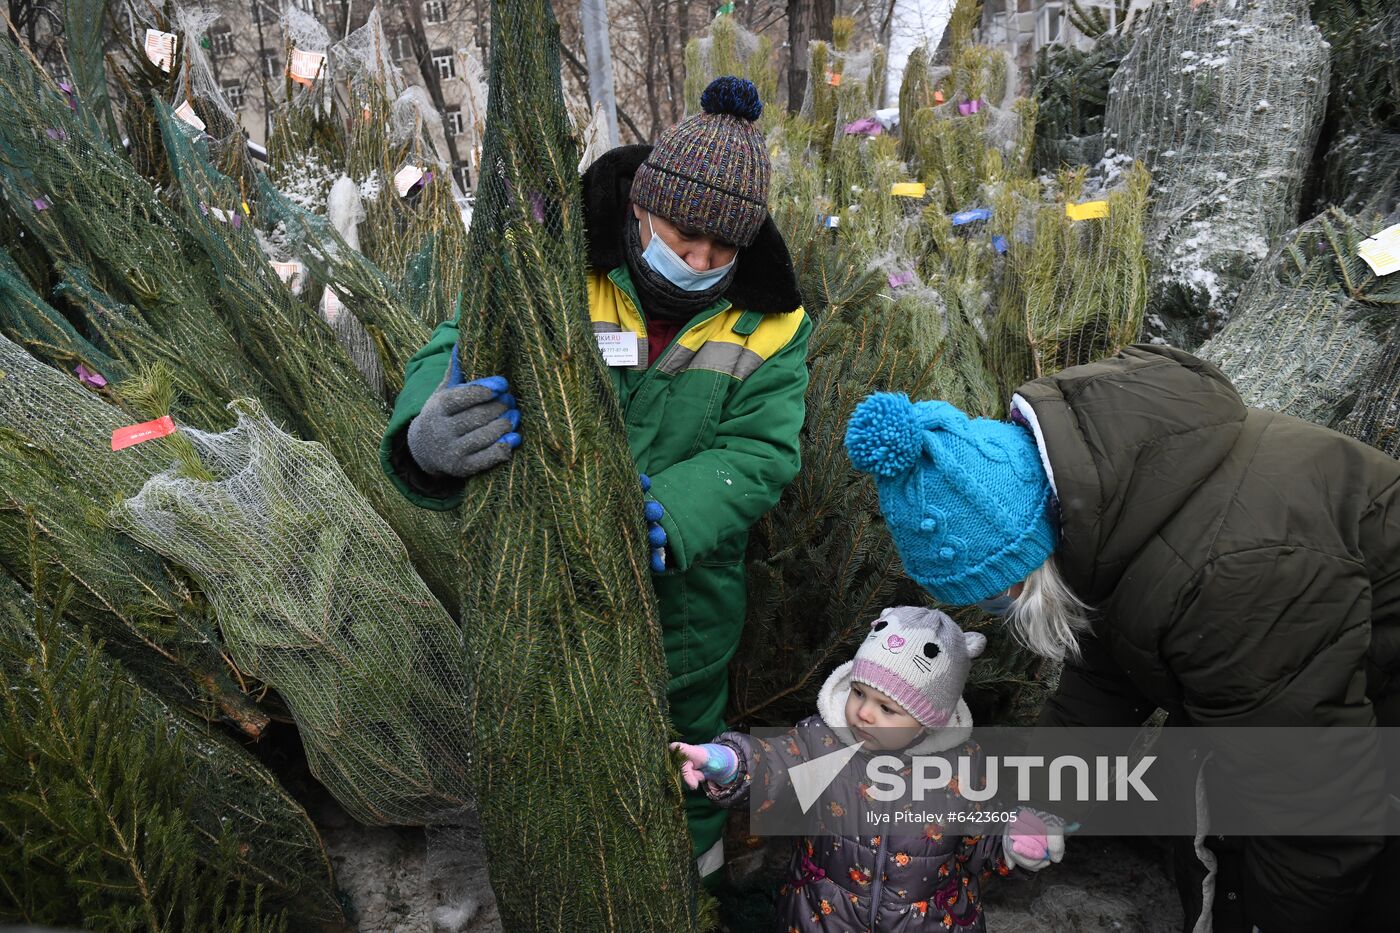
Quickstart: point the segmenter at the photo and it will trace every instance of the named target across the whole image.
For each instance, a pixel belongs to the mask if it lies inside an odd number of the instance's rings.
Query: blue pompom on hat
[[[964,606],[995,596],[1039,568],[1055,549],[1057,532],[1048,510],[1050,488],[1033,435],[1021,425],[984,418],[971,419],[954,405],[941,401],[912,402],[904,394],[876,393],[861,401],[850,419],[844,443],[853,466],[874,476],[884,516],[908,574],[941,603]]]

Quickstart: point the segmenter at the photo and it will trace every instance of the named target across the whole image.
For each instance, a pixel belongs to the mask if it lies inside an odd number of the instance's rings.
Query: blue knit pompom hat
[[[904,394],[874,393],[859,404],[851,418],[844,443],[854,467],[875,477],[882,511],[908,574],[942,604],[967,605],[992,597],[1021,581],[1045,562],[1055,548],[1057,533],[1048,511],[1050,488],[1033,435],[1020,425],[983,418],[971,419],[957,407],[942,401],[912,402]]]

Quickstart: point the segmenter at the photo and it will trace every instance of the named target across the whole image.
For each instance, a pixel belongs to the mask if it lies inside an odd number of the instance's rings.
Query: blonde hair
[[[1090,607],[1077,596],[1061,576],[1053,555],[1025,579],[1020,595],[1015,598],[1007,615],[1007,621],[1016,640],[1038,655],[1055,660],[1079,657],[1078,635],[1089,628],[1088,613]]]

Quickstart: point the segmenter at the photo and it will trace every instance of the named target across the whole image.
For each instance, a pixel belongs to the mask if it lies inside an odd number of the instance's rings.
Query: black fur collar
[[[635,172],[653,148],[647,144],[615,147],[597,159],[583,175],[584,213],[589,262],[592,267],[609,271],[624,263],[622,222],[629,208],[628,197]],[[772,218],[767,217],[752,245],[740,249],[734,279],[725,295],[737,308],[768,314],[791,312],[801,304],[795,271],[785,243]]]

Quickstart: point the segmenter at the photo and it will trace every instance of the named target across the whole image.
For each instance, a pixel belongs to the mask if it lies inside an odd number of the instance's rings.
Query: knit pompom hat
[[[636,205],[681,227],[697,230],[743,247],[752,244],[767,215],[770,167],[762,135],[755,124],[763,108],[756,87],[746,79],[726,75],[711,82],[700,97],[702,111],[665,131],[644,163],[636,171],[630,197]]]
[[[1021,581],[1046,561],[1056,545],[1057,532],[1048,510],[1050,487],[1032,433],[1020,425],[983,418],[971,419],[959,409],[943,401],[912,402],[904,394],[874,393],[859,404],[851,418],[844,443],[853,466],[874,476],[883,513],[907,573],[941,603],[964,606],[992,597]]]
[[[978,633],[964,633],[949,616],[939,611],[917,607],[895,607],[884,611],[872,624],[871,630],[857,652],[850,673],[850,681],[866,684],[886,694],[926,727],[937,728],[948,724],[958,706],[973,658],[981,654],[986,646],[986,637]]]

